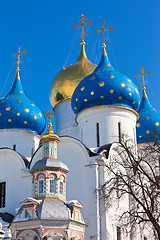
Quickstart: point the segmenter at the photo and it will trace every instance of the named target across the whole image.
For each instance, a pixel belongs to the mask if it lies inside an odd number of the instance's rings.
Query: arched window
[[[59,192],[62,196],[64,193],[64,183],[65,179],[63,175],[60,176],[59,188]]]
[[[44,177],[41,173],[38,177],[38,184],[39,194],[42,194],[44,191]]]
[[[56,193],[56,182],[55,175],[51,174],[50,177],[50,193]]]

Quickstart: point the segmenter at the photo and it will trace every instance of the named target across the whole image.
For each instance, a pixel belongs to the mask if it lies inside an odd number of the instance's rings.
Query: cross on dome
[[[95,29],[94,33],[95,31],[95,33],[100,32],[102,32],[102,41],[100,41],[104,44],[101,46],[105,48],[106,47],[105,42],[109,39],[106,38],[104,33],[106,32],[104,31],[111,31],[113,28],[110,26],[109,28],[105,28],[104,25],[105,24],[107,23],[103,21],[101,21],[103,22],[99,24],[102,24],[102,28],[99,30]]]
[[[87,23],[84,21],[87,21],[87,19],[84,15],[83,13],[78,21],[80,24],[78,25],[74,25],[73,28],[75,29],[81,27],[82,28],[81,35],[78,36],[82,39],[81,44],[81,45],[85,45],[84,37],[87,35],[87,32],[84,32],[84,26],[91,24],[90,25],[94,22],[90,20],[91,21]]]
[[[17,77],[19,80],[19,71],[20,71],[19,67],[21,63],[20,58],[21,55],[26,53],[28,51],[24,50],[22,53],[20,49],[22,48],[21,47],[20,44],[18,48],[18,53],[15,54],[13,53],[12,57],[18,56],[18,59],[16,64],[17,66],[17,70],[16,68],[17,73]]]
[[[51,122],[53,118],[54,114],[54,112],[50,110],[45,114],[49,121],[48,126],[47,132],[52,133],[53,133],[52,124]]]
[[[137,73],[135,77],[137,77],[135,78],[142,77],[142,84],[143,88],[141,89],[145,90],[146,89],[145,86],[147,83],[144,79],[145,74],[146,75],[148,75],[152,72],[147,71],[149,72],[145,73],[144,72],[144,68],[143,65],[140,69],[142,70],[142,73],[138,75]]]

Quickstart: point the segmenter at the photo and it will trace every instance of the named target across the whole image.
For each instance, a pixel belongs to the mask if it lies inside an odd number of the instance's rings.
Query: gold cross
[[[103,46],[105,46],[105,42],[108,40],[105,36],[104,34],[106,30],[107,32],[109,30],[110,32],[113,28],[110,26],[109,28],[105,28],[104,26],[105,22],[103,20],[102,23],[99,24],[102,24],[102,28],[99,30],[95,29],[94,33],[95,32],[96,33],[101,31],[102,33],[102,41],[100,42],[103,42]]]
[[[90,22],[86,23],[84,22],[88,20],[87,19],[84,15],[83,13],[78,21],[80,24],[78,25],[74,25],[73,28],[75,29],[81,27],[82,27],[82,30],[81,35],[78,36],[82,39],[82,43],[85,44],[84,42],[84,38],[87,34],[87,31],[85,34],[84,30],[84,26],[86,25],[89,25],[90,23],[90,25],[94,22],[90,20]]]
[[[20,55],[24,54],[28,51],[24,50],[22,53],[20,49],[21,49],[21,48],[20,44],[18,48],[18,53],[15,54],[13,53],[12,57],[18,56],[17,64],[16,62],[17,67],[16,71],[19,72],[20,71],[19,66],[21,63],[20,59]]]
[[[143,65],[140,69],[142,70],[142,73],[138,75],[137,73],[135,77],[137,77],[135,78],[142,77],[142,84],[143,88],[141,89],[145,90],[146,88],[145,89],[146,82],[144,81],[144,77],[145,75],[149,75],[151,72],[148,71],[147,73],[144,73],[144,68]]]
[[[49,121],[48,127],[47,131],[49,132],[53,132],[52,125],[51,121],[52,121],[54,113],[54,112],[50,110],[44,115],[46,115]]]

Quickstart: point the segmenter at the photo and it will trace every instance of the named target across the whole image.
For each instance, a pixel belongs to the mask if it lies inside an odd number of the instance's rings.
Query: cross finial
[[[54,112],[50,110],[44,115],[46,115],[49,121],[48,125],[48,129],[47,130],[49,133],[53,133],[52,124],[51,122],[53,118]]]
[[[143,88],[141,89],[145,90],[146,88],[145,89],[146,81],[145,82],[144,78],[145,75],[149,75],[151,72],[148,71],[147,73],[144,73],[144,68],[143,65],[140,69],[142,70],[142,73],[138,75],[137,73],[135,77],[137,77],[135,78],[142,77],[142,84]]]
[[[17,70],[17,76],[19,80],[19,71],[20,71],[19,67],[21,63],[20,58],[21,55],[26,53],[27,52],[25,49],[22,53],[20,49],[22,48],[21,47],[20,44],[18,48],[18,53],[15,54],[13,53],[12,57],[18,56],[18,59],[16,63],[17,67],[16,72]]]
[[[104,31],[111,31],[113,28],[110,26],[109,28],[105,28],[104,25],[105,24],[107,23],[103,21],[101,21],[103,22],[99,24],[102,24],[102,28],[99,30],[95,29],[94,33],[95,32],[96,33],[101,31],[102,33],[102,41],[101,42],[103,43],[102,47],[105,48],[106,47],[105,42],[109,39],[106,38],[104,33],[106,32]]]
[[[83,13],[78,21],[80,24],[78,25],[74,25],[73,28],[75,29],[81,27],[82,29],[81,34],[79,35],[82,40],[81,43],[81,45],[85,45],[84,38],[87,34],[87,32],[84,32],[84,27],[85,25],[89,25],[90,23],[90,25],[94,22],[90,20],[91,21],[87,23],[84,21],[87,21],[87,19],[84,15]]]

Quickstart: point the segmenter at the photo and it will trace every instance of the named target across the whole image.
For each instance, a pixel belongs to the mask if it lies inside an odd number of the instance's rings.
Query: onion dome
[[[19,57],[21,53],[20,50],[20,46],[19,49],[17,67],[16,71],[17,71],[16,77],[14,82],[8,95],[0,100],[0,129],[21,129],[33,132],[37,134],[41,134],[44,130],[46,122],[44,114],[42,112],[36,104],[28,98],[24,92],[21,82],[19,74],[19,68],[20,62]]]
[[[140,100],[140,95],[137,89],[135,84],[127,76],[120,73],[115,70],[110,63],[105,49],[105,44],[103,44],[103,51],[101,60],[99,64],[93,73],[84,78],[79,84],[73,93],[71,105],[74,112],[76,114],[85,109],[101,105],[113,105],[127,107],[131,108],[135,110],[138,109],[139,104]]]
[[[156,141],[160,142],[160,113],[155,110],[152,106],[149,101],[144,87],[143,92],[143,94],[139,109],[138,111],[139,115],[140,116],[138,121],[137,122],[137,141],[138,145],[140,143],[154,142]]]
[[[51,103],[53,107],[59,102],[66,100],[71,99],[73,93],[76,87],[82,79],[88,75],[93,72],[96,67],[96,65],[90,62],[87,58],[85,51],[85,43],[83,40],[81,43],[81,51],[79,56],[75,63],[68,66],[62,69],[55,77],[51,85],[50,89],[49,98]]]

